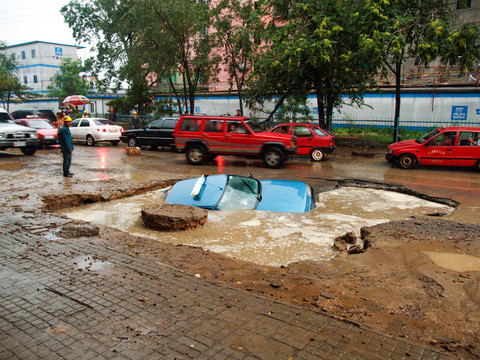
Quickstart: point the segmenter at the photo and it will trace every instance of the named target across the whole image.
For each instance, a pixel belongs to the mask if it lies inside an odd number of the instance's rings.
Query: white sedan
[[[119,143],[121,134],[123,130],[122,126],[115,125],[112,121],[102,118],[80,118],[75,120],[71,124],[70,129],[73,141],[86,143],[89,146],[93,146],[98,142],[109,142],[115,146]]]

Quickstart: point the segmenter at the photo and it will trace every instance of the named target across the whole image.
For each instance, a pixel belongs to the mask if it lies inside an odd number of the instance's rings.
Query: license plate
[[[117,129],[109,129],[110,134],[111,133],[114,133],[118,131]]]
[[[13,145],[15,147],[24,147],[26,146],[26,142],[18,141],[20,142],[14,142]]]

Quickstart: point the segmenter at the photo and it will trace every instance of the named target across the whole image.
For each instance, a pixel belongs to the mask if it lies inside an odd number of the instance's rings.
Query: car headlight
[[[30,137],[34,139],[37,138],[38,138],[38,134],[35,132],[36,133],[32,133],[31,132]]]
[[[6,138],[6,134],[2,133],[0,133],[0,139],[5,139]]]
[[[391,155],[393,152],[393,150],[391,149],[387,149],[386,153],[387,155]]]

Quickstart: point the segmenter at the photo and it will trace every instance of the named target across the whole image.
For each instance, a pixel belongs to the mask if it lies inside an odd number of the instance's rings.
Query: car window
[[[206,119],[205,122],[205,126],[204,131],[207,132],[219,133],[223,133],[223,125],[224,121],[222,120]]]
[[[261,199],[261,187],[260,182],[256,179],[233,175],[228,176],[228,177],[225,189],[216,207],[219,210],[236,210],[255,209],[257,204]]]
[[[284,134],[288,134],[289,132],[289,127],[291,126],[278,126],[278,127],[272,130],[272,132],[277,133]]]
[[[440,132],[436,129],[424,135],[417,139],[416,138],[416,142],[422,144],[424,143],[433,137]]]
[[[0,112],[0,120],[11,120],[11,118],[8,113]]]
[[[480,132],[462,131],[459,136],[459,141],[458,145],[461,146],[472,146],[472,145],[476,146],[480,145],[480,141],[479,140],[480,136]]]
[[[162,124],[161,126],[162,128],[173,129],[175,128],[176,122],[174,119],[165,119]]]
[[[445,132],[441,133],[432,139],[427,145],[428,146],[453,146],[455,142],[456,134],[456,132]]]
[[[78,127],[79,123],[80,123],[80,119],[72,121],[71,126],[72,127]]]
[[[162,124],[163,120],[156,120],[152,122],[149,126],[150,129],[160,129]]]
[[[44,120],[36,120],[34,121],[30,121],[29,123],[30,127],[37,129],[44,129],[53,128],[53,127],[48,121]]]
[[[327,136],[327,133],[322,130],[322,129],[315,127],[311,127],[311,131],[312,129],[317,135],[322,136]]]
[[[294,126],[293,131],[293,135],[297,137],[312,137],[312,134],[308,127],[304,126]]]
[[[256,133],[264,131],[264,129],[262,128],[257,124],[249,120],[248,120],[244,122],[249,126],[252,131]]]
[[[80,126],[81,127],[88,127],[90,126],[89,121],[90,120],[85,120],[85,119],[81,121]]]
[[[99,126],[110,125],[115,125],[111,120],[105,119],[94,119],[93,121],[95,125]],[[89,121],[87,120],[83,120],[81,126],[83,126],[83,121]]]
[[[27,125],[26,121],[21,121],[20,120],[19,125],[26,126],[28,127],[28,123]]]
[[[200,131],[201,119],[194,119],[186,118],[188,119],[184,119],[180,128],[181,131],[191,131],[196,132]]]

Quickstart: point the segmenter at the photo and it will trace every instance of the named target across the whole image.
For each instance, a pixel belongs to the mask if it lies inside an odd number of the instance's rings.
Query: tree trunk
[[[177,91],[175,87],[171,78],[170,76],[169,78],[169,83],[171,88],[174,93],[177,103],[179,115],[182,115],[183,112],[182,111],[181,100]]]

